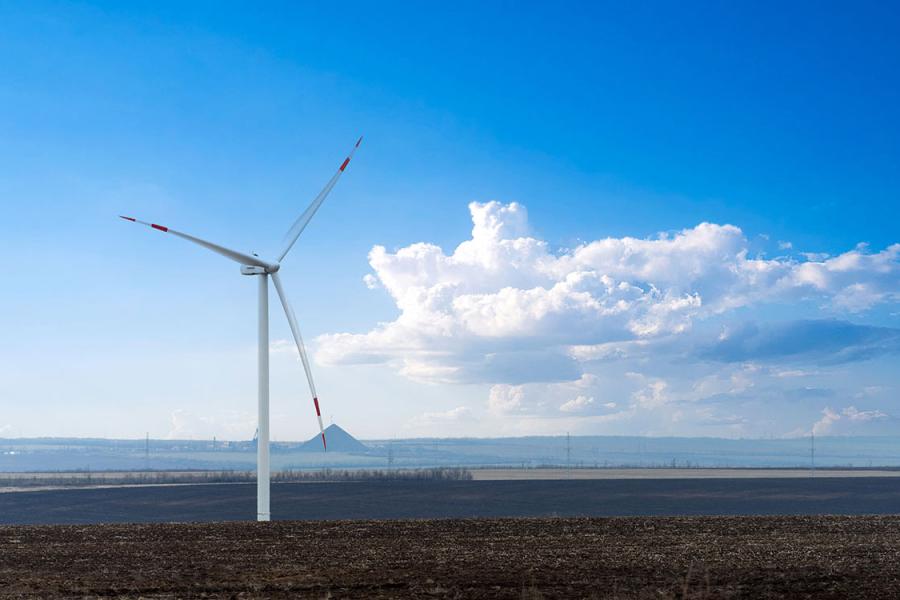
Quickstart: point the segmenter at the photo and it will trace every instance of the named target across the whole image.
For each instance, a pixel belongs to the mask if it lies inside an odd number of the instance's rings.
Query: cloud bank
[[[732,330],[724,330],[717,341],[700,352],[701,356],[727,362],[760,361],[776,361],[784,363],[799,359],[827,364],[838,364],[856,361],[887,354],[900,354],[900,329],[859,325],[837,320],[802,320],[791,322],[759,325],[754,323],[746,324]]]
[[[448,254],[437,245],[421,242],[391,252],[377,245],[368,253],[372,272],[363,279],[369,288],[384,288],[394,301],[400,315],[366,333],[336,333],[318,337],[317,361],[328,365],[389,364],[407,378],[423,382],[510,384],[574,381],[583,375],[583,363],[626,346],[683,335],[700,319],[756,304],[813,300],[833,311],[852,313],[900,299],[900,243],[872,253],[864,244],[834,257],[804,254],[777,258],[751,257],[744,234],[737,226],[701,223],[692,228],[647,238],[605,238],[555,252],[547,242],[531,236],[525,206],[493,202],[469,204],[473,224],[471,236]],[[738,331],[730,341],[724,339],[715,349],[723,360],[740,360],[771,351],[773,332]],[[859,333],[834,324],[832,332],[847,337],[864,352],[872,346],[897,347],[896,331],[874,328]],[[514,396],[494,399],[493,407],[515,405]],[[568,405],[572,412],[585,407],[583,403]]]

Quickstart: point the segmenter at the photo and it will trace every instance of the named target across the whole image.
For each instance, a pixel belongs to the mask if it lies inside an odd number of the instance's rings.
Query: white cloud
[[[662,380],[656,380],[650,382],[646,385],[632,394],[633,401],[640,407],[646,409],[656,409],[666,404],[669,399],[667,392],[668,384]]]
[[[854,312],[865,310],[877,304],[900,299],[900,244],[894,244],[877,253],[869,253],[866,244],[859,244],[857,248],[837,256],[819,261],[810,261],[795,265],[788,278],[789,284],[799,288],[810,289],[828,295],[835,306]]]
[[[369,274],[364,275],[363,280],[364,283],[368,289],[373,290],[378,288],[378,280],[373,274],[369,273]]]
[[[522,386],[514,386],[503,384],[499,384],[491,387],[488,400],[488,410],[492,413],[498,415],[506,414],[519,411],[523,409],[524,390]]]
[[[816,375],[818,372],[802,369],[776,369],[772,372],[774,376],[781,378],[807,377]]]
[[[626,359],[631,357],[641,352],[648,346],[648,340],[637,340],[628,342],[615,342],[587,345],[573,345],[568,348],[569,355],[578,361],[582,362],[593,361],[612,361]]]
[[[413,418],[410,422],[410,426],[415,427],[428,427],[436,425],[456,423],[473,419],[471,410],[463,405],[449,410],[441,412],[426,412]]]
[[[842,414],[851,421],[864,422],[883,419],[888,417],[887,414],[879,410],[860,411],[854,406],[849,406],[842,411]]]
[[[380,286],[392,297],[400,313],[395,320],[380,324],[367,333],[335,333],[319,337],[317,360],[325,365],[386,363],[408,378],[424,382],[512,384],[578,380],[586,360],[620,360],[647,341],[689,332],[695,320],[761,302],[793,302],[806,297],[820,298],[836,310],[858,311],[900,299],[900,243],[873,254],[864,245],[834,257],[810,256],[807,260],[750,258],[744,233],[736,226],[708,223],[651,238],[606,238],[579,245],[575,249],[553,252],[548,243],[530,236],[526,209],[518,203],[471,203],[472,236],[448,254],[435,244],[417,243],[392,252],[376,245],[368,255],[373,272],[364,279],[368,287]]]
[[[595,386],[598,382],[598,378],[596,375],[588,373],[584,373],[578,380],[574,382],[575,387],[581,389],[589,388]]]
[[[733,394],[740,393],[749,387],[752,383],[748,381],[746,375],[740,372],[731,372],[727,373],[720,372],[708,375],[699,378],[693,381],[691,398],[702,398],[716,395]]]
[[[839,413],[828,407],[822,410],[822,418],[813,425],[812,432],[817,435],[821,435],[829,432],[836,421],[840,420],[841,416]]]
[[[789,241],[779,241],[778,244],[778,248],[782,250],[788,250],[793,248],[793,244]]]
[[[573,413],[582,412],[591,407],[594,403],[594,398],[580,395],[575,398],[567,402],[560,406],[560,411]],[[612,407],[615,407],[614,402]]]
[[[837,411],[827,407],[823,410],[821,419],[814,424],[812,431],[817,435],[822,435],[833,433],[837,423],[842,422],[847,422],[850,424],[859,424],[889,419],[889,415],[879,410],[859,410],[854,406],[849,406],[840,411]]]

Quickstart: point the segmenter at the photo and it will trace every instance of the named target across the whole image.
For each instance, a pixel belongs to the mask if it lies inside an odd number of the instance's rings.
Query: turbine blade
[[[241,264],[261,267],[266,268],[274,268],[274,265],[266,262],[257,257],[230,249],[224,247],[216,244],[164,226],[139,220],[132,217],[124,216],[119,217],[128,221],[145,225],[162,232],[171,234],[201,246]]]
[[[302,214],[298,218],[285,235],[283,248],[276,260],[280,263],[291,249],[298,238],[315,214],[342,174],[352,158],[356,150],[360,145],[363,138],[360,137],[354,147],[335,173],[322,190]]]
[[[327,449],[323,423],[316,390],[309,362],[293,310],[288,300],[283,288],[277,272],[270,274],[285,312],[307,379],[315,408],[323,444],[323,449]]]

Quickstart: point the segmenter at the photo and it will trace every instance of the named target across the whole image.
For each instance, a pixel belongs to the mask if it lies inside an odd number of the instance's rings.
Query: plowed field
[[[136,598],[288,598],[299,597],[322,598],[684,598],[900,598],[900,517],[858,516],[830,517],[675,517],[528,519],[475,519],[174,524],[0,527],[0,597],[43,597],[122,596]]]

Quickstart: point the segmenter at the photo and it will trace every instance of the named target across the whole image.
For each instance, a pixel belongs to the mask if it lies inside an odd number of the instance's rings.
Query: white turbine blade
[[[315,408],[324,449],[327,449],[322,419],[316,390],[309,362],[296,320],[294,313],[281,284],[280,278],[277,272],[270,274],[284,309],[290,328],[292,332],[302,364],[305,371]]]
[[[199,245],[243,265],[248,265],[266,268],[274,268],[274,266],[264,261],[257,257],[229,249],[213,243],[169,228],[164,226],[135,219],[134,217],[120,216],[120,218],[128,221],[145,225],[162,232],[169,233]]]
[[[350,153],[345,159],[337,171],[321,191],[307,208],[294,223],[285,235],[284,240],[285,244],[277,259],[279,264],[289,251],[332,189],[335,185],[361,143],[363,138],[361,136]]]

